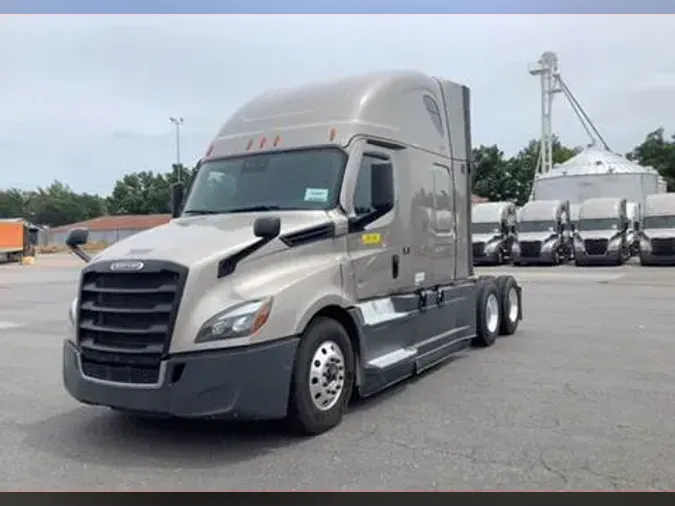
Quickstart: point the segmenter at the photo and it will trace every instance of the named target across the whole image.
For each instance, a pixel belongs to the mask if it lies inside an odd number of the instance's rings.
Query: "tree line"
[[[0,218],[21,217],[33,223],[53,227],[90,219],[105,215],[153,214],[169,213],[169,186],[179,178],[186,182],[191,176],[193,169],[180,165],[174,165],[168,172],[143,171],[131,172],[123,176],[116,182],[109,196],[75,192],[65,183],[56,180],[49,186],[27,191],[12,188],[0,191]],[[492,201],[511,200],[522,206],[529,197],[539,154],[539,140],[532,140],[514,156],[507,157],[497,145],[481,145],[473,150],[474,162],[474,177],[473,192]],[[675,135],[666,136],[664,128],[659,128],[647,134],[643,141],[625,156],[643,165],[654,167],[667,182],[668,191],[675,191]],[[553,144],[553,163],[562,163],[581,151],[580,147],[565,146],[556,138]]]

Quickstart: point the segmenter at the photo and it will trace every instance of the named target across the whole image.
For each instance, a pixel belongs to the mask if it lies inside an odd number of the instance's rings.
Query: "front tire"
[[[494,344],[498,335],[502,317],[502,312],[499,293],[496,282],[491,279],[486,279],[478,286],[476,313],[476,336],[472,341],[473,345],[479,347],[488,347]]]
[[[296,354],[290,394],[288,421],[294,429],[306,435],[317,435],[332,429],[340,423],[351,395],[354,383],[355,359],[349,335],[341,324],[331,318],[319,317],[311,323],[304,333]]]

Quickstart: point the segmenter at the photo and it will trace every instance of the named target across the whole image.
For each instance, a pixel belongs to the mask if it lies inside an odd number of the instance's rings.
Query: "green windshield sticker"
[[[314,202],[326,202],[328,199],[328,189],[316,188],[306,188],[305,193],[304,200]]]

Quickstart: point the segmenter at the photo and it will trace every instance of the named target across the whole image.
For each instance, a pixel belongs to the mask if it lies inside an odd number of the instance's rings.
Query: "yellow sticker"
[[[361,238],[364,245],[374,245],[379,244],[382,242],[382,238],[380,233],[371,233],[369,234],[363,234]]]

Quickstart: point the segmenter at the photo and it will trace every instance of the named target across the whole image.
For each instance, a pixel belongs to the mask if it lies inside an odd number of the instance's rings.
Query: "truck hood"
[[[589,239],[603,239],[610,240],[619,235],[619,231],[615,229],[611,229],[607,230],[602,230],[582,231],[578,233],[584,240]]]
[[[231,254],[259,240],[253,235],[253,224],[256,218],[263,215],[259,213],[235,213],[230,214],[198,216],[178,218],[166,224],[134,235],[112,245],[93,258],[91,262],[122,259],[161,260],[174,262],[188,267]],[[331,219],[326,211],[285,211],[273,213],[281,218],[281,235],[326,223]]]
[[[498,239],[496,238],[500,237],[494,234],[473,234],[472,237],[472,242],[475,243],[487,243],[493,240],[494,239]]]
[[[518,242],[524,242],[537,241],[544,242],[555,236],[555,234],[551,232],[528,232],[524,233],[518,233]]]
[[[675,238],[675,228],[658,228],[654,229],[644,229],[643,231],[644,235],[651,239],[658,239]]]

